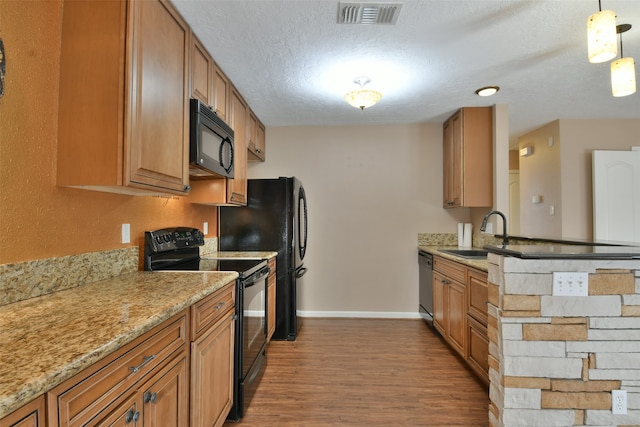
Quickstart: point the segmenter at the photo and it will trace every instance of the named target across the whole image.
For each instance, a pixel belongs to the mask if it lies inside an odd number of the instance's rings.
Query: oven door
[[[243,290],[243,359],[242,379],[246,378],[247,375],[266,343],[267,330],[266,319],[266,299],[267,281],[269,269],[265,267],[246,279],[242,282]]]

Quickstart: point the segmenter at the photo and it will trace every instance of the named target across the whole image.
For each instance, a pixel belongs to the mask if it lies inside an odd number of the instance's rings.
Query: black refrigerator
[[[292,341],[296,339],[302,321],[297,315],[297,304],[302,288],[302,277],[306,272],[303,262],[307,246],[307,202],[304,189],[300,181],[294,177],[282,177],[274,179],[249,179],[247,185],[247,207],[221,206],[219,212],[219,251],[277,251],[276,266],[277,273],[276,294],[276,325],[273,339]]]

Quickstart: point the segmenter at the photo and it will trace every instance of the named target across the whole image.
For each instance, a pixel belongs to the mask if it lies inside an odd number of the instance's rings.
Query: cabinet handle
[[[139,420],[140,414],[140,412],[138,411],[131,410],[126,414],[125,418],[125,422],[128,423],[134,422],[135,423]]]
[[[226,305],[226,301],[224,301],[220,303],[215,306],[214,308],[216,311],[221,309],[222,307]]]
[[[144,356],[143,358],[143,362],[139,365],[132,367],[127,368],[132,371],[134,374],[140,371],[143,367],[154,359],[155,359],[156,355],[152,355],[148,356]]]
[[[144,403],[156,403],[157,395],[157,393],[152,393],[148,391],[144,393]]]

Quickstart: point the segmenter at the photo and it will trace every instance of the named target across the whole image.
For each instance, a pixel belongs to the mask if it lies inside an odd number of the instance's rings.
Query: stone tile
[[[565,356],[566,352],[566,346],[564,342],[558,341],[547,341],[543,342],[535,341],[503,341],[503,351],[505,356],[520,356],[543,357],[556,357],[561,358]]]
[[[626,415],[615,415],[609,410],[586,410],[585,423],[589,426],[618,426],[622,427],[627,426],[632,427],[640,425],[640,411],[636,410],[629,410]]]
[[[588,337],[589,341],[640,341],[640,330],[627,330],[605,329],[589,329],[588,333]]]
[[[589,379],[598,380],[640,380],[640,370],[636,369],[590,369],[588,375]]]
[[[536,296],[528,295],[503,295],[502,306],[502,310],[519,311],[540,311],[540,297]]]
[[[510,273],[505,275],[504,293],[508,294],[535,295],[551,295],[552,291],[553,280],[551,274],[532,274]]]
[[[599,270],[598,274],[593,274],[589,275],[588,288],[589,286],[589,295],[614,295],[635,294],[635,282],[633,274],[631,272],[623,273],[605,273]]]
[[[567,351],[570,352],[599,353],[629,353],[640,352],[640,342],[628,341],[630,342],[622,341],[601,341],[583,342],[575,341],[573,342],[567,342]]]
[[[575,415],[573,410],[545,410],[523,409],[505,409],[503,415],[503,421],[505,426],[549,427],[563,427],[572,426],[574,421]]]
[[[596,363],[595,368],[600,369],[640,369],[640,353],[596,353],[595,356]]]
[[[533,377],[522,377],[504,376],[504,387],[517,388],[531,388],[536,389],[547,390],[551,389],[551,379],[547,378]]]
[[[589,318],[589,325],[590,329],[640,329],[640,318],[621,318],[599,317]]]
[[[523,338],[522,328],[522,324],[505,324],[503,323],[501,328],[503,340],[522,340]]]
[[[541,302],[542,306],[541,311],[542,316],[562,316],[569,317],[592,316],[602,317],[603,316],[621,316],[621,298],[618,296],[599,296],[579,297],[557,296],[541,296]]]
[[[555,409],[611,409],[611,394],[608,392],[568,392],[542,391],[541,404],[542,408]]]
[[[530,325],[523,325],[523,336],[525,340],[538,341],[586,341],[588,337],[588,330],[586,324],[582,325],[578,324],[559,325],[557,324],[532,324]]]
[[[575,379],[581,378],[582,370],[582,361],[578,359],[555,358],[547,357],[505,357],[502,363],[504,371],[504,375],[529,377],[533,377]]]
[[[505,387],[504,392],[504,408],[516,408],[541,409],[541,389],[521,388],[509,388]]]
[[[553,379],[555,380],[551,380],[551,390],[561,392],[602,392],[604,391],[609,392],[612,390],[620,388],[621,381],[592,381],[570,380]]]

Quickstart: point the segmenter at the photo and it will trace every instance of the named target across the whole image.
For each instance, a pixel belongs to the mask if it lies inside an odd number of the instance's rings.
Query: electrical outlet
[[[612,414],[627,414],[627,390],[612,390]]]
[[[553,296],[588,296],[588,273],[584,272],[553,272]]]
[[[204,222],[203,225],[203,234],[206,235],[209,233],[208,226],[208,222]]]

